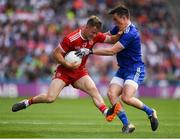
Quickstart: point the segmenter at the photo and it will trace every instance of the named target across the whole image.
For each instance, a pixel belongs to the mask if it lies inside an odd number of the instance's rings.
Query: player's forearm
[[[119,39],[121,35],[119,34],[115,35],[110,36],[110,43],[114,43],[113,44],[117,42]]]
[[[66,62],[64,58],[61,53],[61,51],[58,47],[54,49],[53,54],[54,59],[60,64],[64,66],[66,65]]]
[[[95,49],[93,50],[93,54],[98,55],[111,56],[115,54],[116,52],[111,49],[106,48],[103,48],[99,49]]]
[[[123,50],[125,48],[120,44],[122,43],[118,42],[114,44],[113,47],[109,48],[94,49],[92,52],[93,54],[98,55],[110,56],[114,55],[119,52]]]
[[[118,42],[119,39],[123,32],[121,31],[122,32],[118,32],[118,34],[114,35],[109,35],[108,33],[104,33],[106,36],[106,38],[104,42],[106,43],[110,43],[113,44],[117,42]]]

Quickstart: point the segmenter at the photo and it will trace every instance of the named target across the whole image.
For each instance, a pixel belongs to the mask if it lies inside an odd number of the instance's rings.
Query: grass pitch
[[[130,120],[136,127],[135,133],[129,134],[122,134],[121,131],[122,126],[121,122],[117,118],[111,123],[106,122],[104,117],[93,104],[90,98],[80,99],[57,99],[57,101],[51,104],[44,104],[34,105],[25,110],[20,111],[16,113],[11,112],[11,106],[18,101],[22,100],[22,98],[14,99],[4,98],[0,98],[0,138],[176,138],[180,137],[180,100],[146,99],[142,99],[146,104],[156,109],[158,113],[159,121],[160,122],[159,129],[155,132],[151,131],[149,121],[146,116],[144,112],[126,105],[125,106],[128,116]],[[106,100],[107,104],[110,103]]]

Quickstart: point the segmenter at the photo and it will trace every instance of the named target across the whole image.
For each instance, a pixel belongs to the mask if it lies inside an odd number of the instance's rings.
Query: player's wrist
[[[125,32],[123,31],[119,31],[118,34],[120,36]]]
[[[93,54],[93,49],[89,49],[89,55],[92,54]]]

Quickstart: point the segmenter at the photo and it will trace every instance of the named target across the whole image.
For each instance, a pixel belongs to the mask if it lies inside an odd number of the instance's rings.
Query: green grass
[[[149,121],[146,116],[144,112],[126,105],[125,105],[129,119],[136,127],[135,133],[129,134],[122,134],[121,131],[122,126],[121,122],[117,118],[111,123],[106,122],[103,116],[93,104],[90,98],[82,99],[57,99],[57,101],[51,104],[44,104],[36,105],[32,106],[25,110],[15,113],[11,112],[11,108],[12,104],[22,99],[22,98],[15,99],[0,98],[0,138],[171,138],[176,138],[180,137],[180,100],[146,99],[142,99],[146,104],[153,107],[157,109],[160,124],[159,129],[155,132],[151,131]],[[107,104],[109,104],[107,100]]]

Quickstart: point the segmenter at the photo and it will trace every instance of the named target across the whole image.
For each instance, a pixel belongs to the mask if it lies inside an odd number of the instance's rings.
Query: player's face
[[[87,39],[89,40],[93,40],[91,39],[95,38],[99,31],[99,29],[95,26],[87,26],[87,31],[86,29],[87,33]]]
[[[115,23],[119,28],[121,31],[126,25],[126,17],[125,16],[121,16],[117,15],[117,13],[113,14],[113,19]]]

